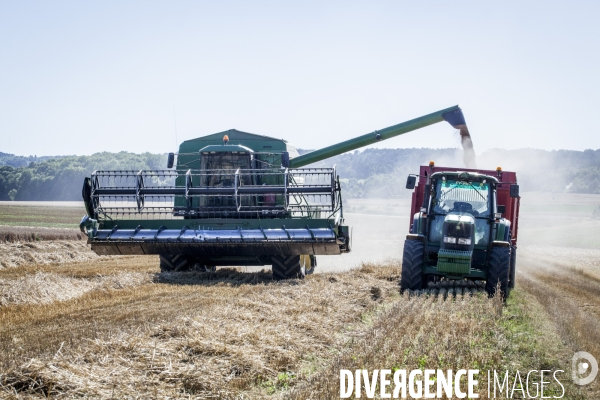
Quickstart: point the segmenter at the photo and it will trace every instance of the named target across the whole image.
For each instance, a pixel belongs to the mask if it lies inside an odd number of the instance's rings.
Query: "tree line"
[[[317,166],[330,167],[335,165],[342,180],[345,184],[345,197],[364,198],[393,198],[410,196],[410,191],[405,189],[406,176],[419,172],[419,165],[426,165],[433,160],[437,166],[464,166],[461,149],[447,149],[413,148],[411,149],[368,149],[345,154],[320,162]],[[478,168],[494,170],[499,166],[506,171],[516,171],[519,183],[522,191],[564,192],[596,194],[600,193],[600,150],[587,150],[583,151],[559,150],[519,149],[515,150],[491,149],[478,155],[476,160]]]
[[[28,165],[32,162],[39,162],[54,158],[61,157],[59,156],[45,156],[37,157],[36,155],[32,156],[19,156],[12,154],[0,152],[0,166],[3,166],[24,167]]]
[[[29,158],[0,153],[0,201],[14,200],[60,201],[81,200],[82,179],[96,170],[120,170],[162,169],[166,167],[167,154],[155,154],[149,153],[137,154],[125,152],[115,153],[104,152],[86,156],[72,156],[36,158],[32,162]],[[335,165],[342,182],[344,198],[395,198],[409,196],[411,192],[404,188],[407,174],[419,172],[418,165],[427,165],[431,159],[439,166],[463,166],[461,149],[449,149],[413,148],[409,149],[367,149],[348,153],[317,163],[313,167],[331,167]],[[600,150],[571,151],[567,150],[550,151],[531,149],[508,150],[494,149],[480,154],[477,159],[478,167],[493,170],[499,165],[505,170],[517,171],[521,191],[571,192],[576,193],[600,193]],[[28,163],[22,166],[22,159],[27,159]]]
[[[81,200],[81,191],[84,177],[89,176],[94,170],[109,170],[118,169],[123,170],[162,169],[166,167],[167,158],[166,154],[153,154],[149,153],[137,154],[125,152],[115,153],[102,152],[88,156],[68,156],[52,158],[39,162],[31,162],[25,167],[16,167],[5,165],[0,167],[0,200],[5,201],[9,200],[22,201],[66,201]]]

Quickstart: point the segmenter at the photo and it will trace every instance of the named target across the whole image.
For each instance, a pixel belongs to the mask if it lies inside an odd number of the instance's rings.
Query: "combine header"
[[[316,255],[332,255],[350,252],[352,243],[351,228],[344,224],[341,188],[335,168],[302,168],[316,162],[446,120],[453,125],[464,120],[460,108],[456,106],[302,155],[284,140],[231,130],[183,142],[177,155],[169,154],[167,170],[97,171],[84,181],[83,197],[87,212],[80,225],[87,233],[92,250],[101,255],[158,254],[162,271],[214,270],[216,266],[254,266],[271,265],[274,279],[298,278],[313,271],[316,264]]]

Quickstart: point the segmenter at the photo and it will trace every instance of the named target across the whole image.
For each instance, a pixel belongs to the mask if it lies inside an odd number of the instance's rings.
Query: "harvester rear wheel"
[[[216,266],[210,266],[198,263],[193,264],[193,267],[189,268],[190,271],[203,272],[216,272]]]
[[[162,254],[158,257],[160,257],[160,268],[161,272],[169,272],[184,271],[189,270],[192,266],[187,257],[180,255],[176,255]]]
[[[410,290],[418,290],[423,288],[423,279],[422,272],[424,253],[424,246],[423,242],[416,240],[405,240],[402,263],[401,286],[401,291]]]
[[[506,298],[507,294],[509,278],[511,254],[510,253],[510,247],[492,247],[489,257],[488,274],[486,282],[486,291],[490,297],[495,296],[498,284],[502,297]]]
[[[305,273],[306,275],[313,274],[317,265],[317,259],[315,255],[305,255]]]
[[[511,246],[510,267],[509,277],[508,288],[511,289],[515,287],[516,269],[516,268],[517,246]]]
[[[305,257],[298,255],[292,255],[288,256],[271,256],[273,279],[276,280],[293,279],[297,278],[302,279],[305,277]]]

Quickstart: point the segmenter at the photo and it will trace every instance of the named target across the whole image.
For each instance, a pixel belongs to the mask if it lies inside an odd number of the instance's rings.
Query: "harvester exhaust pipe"
[[[461,109],[457,107],[457,109],[442,114],[443,119],[460,131],[461,143],[464,153],[463,157],[466,168],[476,168],[476,158],[471,137],[467,127],[465,119]]]
[[[341,154],[413,131],[445,120],[451,124],[455,128],[460,129],[463,148],[465,150],[465,161],[467,167],[474,166],[474,154],[472,144],[461,109],[457,106],[455,106],[423,116],[392,126],[329,146],[291,159],[289,163],[289,168],[298,168]],[[467,152],[469,152],[469,157],[466,157]],[[467,158],[470,162],[466,162]]]

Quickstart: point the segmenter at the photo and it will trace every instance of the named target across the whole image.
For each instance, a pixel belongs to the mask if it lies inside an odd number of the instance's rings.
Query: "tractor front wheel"
[[[489,296],[492,297],[498,294],[497,291],[498,287],[503,298],[506,298],[508,289],[511,255],[511,249],[508,247],[492,247],[489,256],[488,273],[486,283],[486,290]]]
[[[305,276],[306,266],[305,257],[298,255],[292,255],[288,256],[271,256],[273,278],[274,280],[297,279],[295,278],[303,279]]]
[[[424,253],[424,246],[423,242],[416,240],[405,240],[402,263],[401,284],[401,291],[410,290],[418,290],[423,288],[423,279],[422,272]]]

